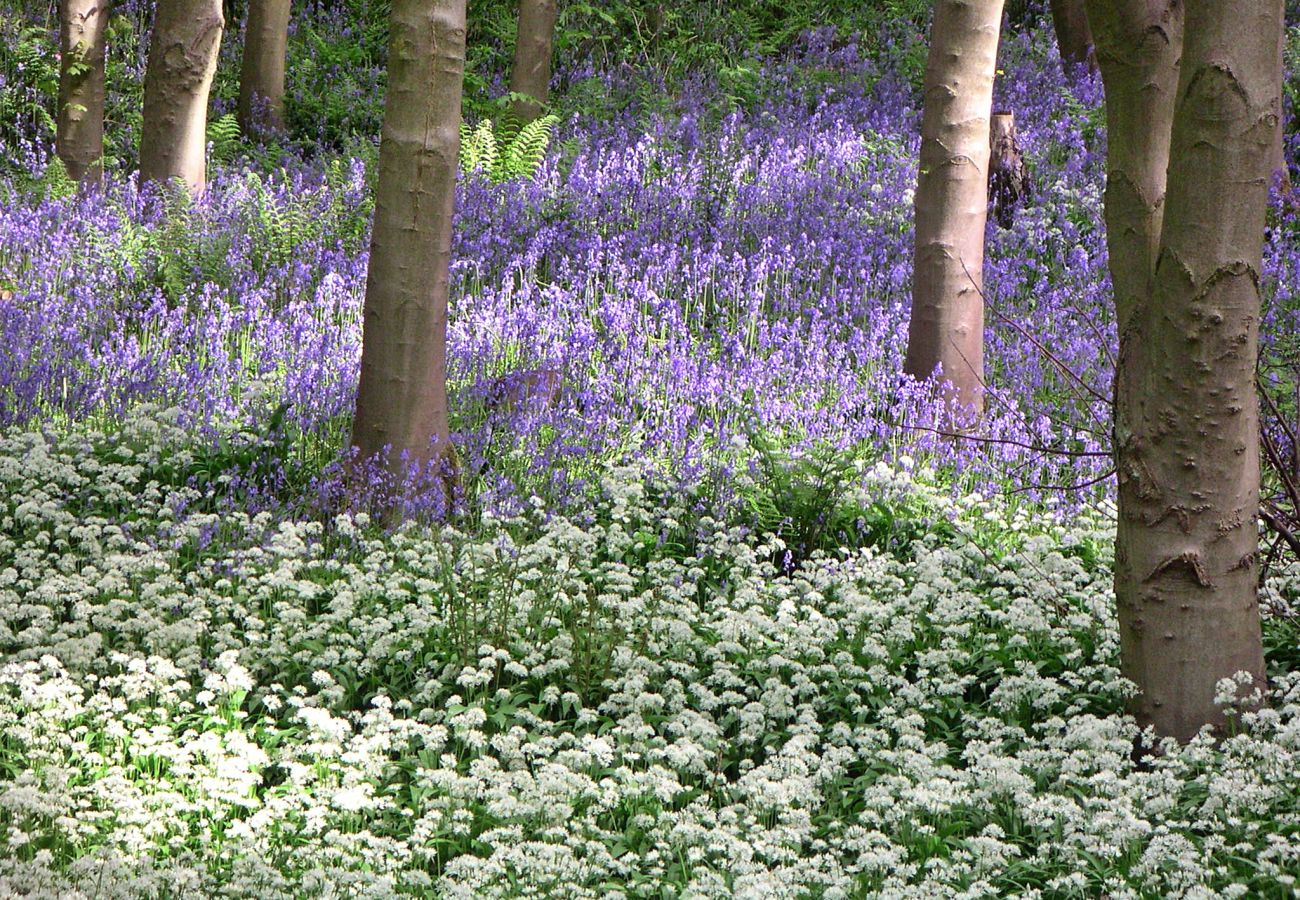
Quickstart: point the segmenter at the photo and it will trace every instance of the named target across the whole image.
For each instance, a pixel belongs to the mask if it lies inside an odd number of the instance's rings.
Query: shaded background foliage
[[[643,757],[646,735],[677,737],[678,719],[629,708],[659,690],[716,734],[720,797],[751,796],[741,770],[782,762],[781,745],[806,757],[787,692],[807,692],[829,748],[844,727],[872,737],[829,779],[809,834],[820,841],[876,812],[908,864],[936,865],[993,826],[1026,854],[1060,843],[1061,821],[1028,826],[1021,805],[1059,794],[1083,826],[1107,837],[1133,818],[1097,812],[1127,808],[1210,843],[1224,833],[1240,850],[1207,850],[1214,885],[1235,880],[1267,890],[1261,845],[1296,833],[1292,767],[1260,754],[1265,804],[1210,755],[1165,758],[1154,776],[1129,761],[1134,729],[1120,723],[1105,527],[1067,533],[1043,513],[1064,503],[1107,509],[1108,390],[1115,339],[1099,214],[1105,134],[1099,84],[1063,78],[1038,5],[1013,2],[997,102],[1015,111],[1040,190],[1010,230],[988,232],[990,415],[962,443],[936,433],[954,426],[926,387],[898,378],[909,290],[910,208],[926,3],[638,3],[568,3],[559,35],[555,140],[540,162],[468,172],[459,187],[451,341],[453,426],[468,463],[462,529],[422,533],[428,556],[412,555],[411,530],[390,535],[332,517],[353,394],[382,93],[387,6],[367,0],[299,4],[290,50],[289,137],[278,145],[250,147],[230,128],[240,41],[225,42],[210,131],[214,177],[204,201],[180,207],[131,183],[148,4],[118,4],[110,65],[110,177],[103,193],[79,198],[47,157],[54,71],[46,11],[0,0],[4,159],[0,188],[0,424],[6,516],[22,510],[21,546],[0,534],[0,564],[24,563],[21,590],[39,598],[3,611],[22,657],[36,660],[62,634],[85,638],[89,668],[117,666],[101,649],[176,653],[196,673],[233,649],[281,688],[228,702],[231,716],[290,689],[317,690],[342,717],[391,692],[439,724],[481,711],[494,738],[521,721],[549,733],[607,737]],[[1300,230],[1293,208],[1277,203],[1266,255],[1269,301],[1265,330],[1280,442],[1295,411]],[[470,126],[497,117],[514,25],[512,2],[472,2]],[[131,588],[131,602],[102,595],[94,565],[119,566],[59,543],[98,514],[166,565]],[[976,796],[990,758],[1028,779],[1014,804],[999,792],[937,812],[922,791],[905,803],[877,786],[930,784],[938,762]],[[627,853],[658,853],[659,839],[630,824],[641,811],[666,824],[708,783],[685,779],[691,796],[664,809],[634,799],[599,822]],[[1073,851],[1005,866],[998,890],[1048,884],[1087,857]],[[502,378],[553,369],[563,376],[554,404],[501,404]],[[1145,837],[1128,836],[1078,890],[1089,897],[1141,867]],[[1270,667],[1280,677],[1295,669],[1297,622],[1281,608],[1266,621]],[[483,640],[530,661],[539,646],[554,671],[520,678],[481,658]],[[476,863],[485,847],[458,838],[442,846],[430,870]],[[972,489],[1018,499],[1015,523],[982,499],[950,495]],[[268,747],[296,740],[292,718],[264,719]],[[409,791],[413,781],[385,751],[383,790]],[[875,891],[897,866],[889,858],[854,884]],[[678,692],[711,678],[740,701]],[[646,877],[646,890],[689,883],[685,869]],[[458,730],[465,752],[443,775],[476,759],[478,734]],[[655,675],[621,683],[627,659]],[[7,766],[28,766],[23,749],[5,744]],[[528,509],[530,526],[489,521]],[[910,749],[882,767],[884,743]],[[980,741],[1009,734],[1000,755]],[[493,815],[474,799],[476,829]],[[232,39],[244,11],[229,6]],[[484,681],[458,682],[477,663]],[[1211,788],[1233,803],[1209,807]]]

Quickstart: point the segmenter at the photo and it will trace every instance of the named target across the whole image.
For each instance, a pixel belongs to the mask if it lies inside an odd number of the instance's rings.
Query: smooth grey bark
[[[203,193],[206,181],[206,130],[209,93],[217,65],[224,24],[221,0],[158,0],[146,71],[140,154],[140,182],[181,180],[193,196]]]
[[[104,129],[106,33],[109,15],[109,0],[61,0],[59,5],[60,21],[60,70],[56,142],[56,152],[72,179],[84,185],[97,184],[102,178],[103,141]]]
[[[905,371],[918,378],[927,378],[939,365],[957,403],[978,413],[983,407],[983,332],[982,265],[986,218],[992,96],[1003,0],[939,0],[935,6],[925,79],[918,181],[914,202],[915,232],[912,303]]]
[[[284,96],[287,44],[291,0],[253,0],[249,8],[241,72],[240,91],[237,113],[242,133],[255,138],[284,129]]]
[[[1282,31],[1282,0],[1243,4],[1190,0],[1178,1],[1097,0],[1089,4],[1106,91],[1110,149],[1106,213],[1120,330],[1120,352],[1116,376],[1115,450],[1119,489],[1116,578],[1123,673],[1140,688],[1132,707],[1138,722],[1185,741],[1207,724],[1222,730],[1226,713],[1214,703],[1216,683],[1243,671],[1256,688],[1265,684],[1257,591],[1259,428],[1254,379],[1257,350],[1262,246],[1271,157],[1280,110],[1280,72],[1276,62]]]
[[[539,117],[547,101],[551,74],[551,62],[555,25],[557,17],[557,0],[521,0],[514,59],[510,83],[511,94],[525,95],[532,100],[516,100],[511,106],[513,118],[521,125],[529,123]]]
[[[1065,73],[1068,77],[1076,77],[1080,72],[1097,72],[1097,61],[1093,48],[1093,36],[1086,13],[1084,0],[1051,0],[1051,12],[1059,53]]]
[[[1183,3],[1179,0],[1089,0],[1087,10],[1096,41],[1097,55],[1105,91],[1105,108],[1108,132],[1107,177],[1104,199],[1110,267],[1122,342],[1127,321],[1148,294],[1161,232],[1174,103],[1183,38]]]
[[[1271,170],[1280,192],[1289,193],[1292,189],[1289,166],[1285,150],[1285,136],[1286,128],[1285,103],[1283,105],[1270,159]],[[1279,48],[1279,54],[1278,65],[1280,76],[1284,84],[1287,76],[1285,54],[1286,44],[1285,37]]]
[[[380,151],[376,205],[364,310],[361,370],[351,442],[363,458],[380,460],[400,478],[433,464],[444,464],[441,476],[449,493],[455,459],[450,437],[446,388],[446,342],[449,277],[466,37],[466,0],[393,0],[389,60],[389,79]]]

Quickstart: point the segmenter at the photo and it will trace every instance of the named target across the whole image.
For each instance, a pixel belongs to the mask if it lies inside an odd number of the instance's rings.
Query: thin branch
[[[1260,566],[1258,580],[1259,586],[1262,587],[1266,581],[1283,539],[1279,533],[1272,542],[1268,552]]]
[[[1019,488],[1014,489],[1009,493],[1026,493],[1031,490],[1038,489],[1061,490],[1077,491],[1093,486],[1106,480],[1115,475],[1117,469],[1111,468],[1099,476],[1071,484],[1063,483],[1056,484],[1040,483],[1031,483]]]
[[[961,260],[964,272],[986,306],[1027,340],[1065,375],[1084,391],[1100,402],[1108,406],[1113,405],[1112,399],[1108,397],[1089,384],[1018,323],[999,311],[996,306],[989,301],[981,285],[977,284],[967,269],[965,262]]]
[[[1280,411],[1276,403],[1267,391],[1260,389],[1259,393],[1269,407],[1270,412],[1276,419],[1278,423],[1285,431],[1288,437],[1294,445],[1296,441],[1296,434]]]
[[[1076,458],[1108,458],[1112,455],[1106,451],[1080,451],[1063,448],[1032,444],[1007,438],[997,438],[967,434],[935,428],[928,426],[904,423],[898,423],[904,428],[929,432],[943,437],[963,439],[981,443],[1011,446],[1046,454]]]
[[[1300,540],[1287,526],[1282,520],[1280,513],[1272,503],[1261,504],[1260,516],[1296,554],[1300,556]]]
[[[1071,304],[1070,308],[1080,320],[1086,323],[1098,341],[1098,345],[1102,350],[1113,369],[1118,367],[1118,361],[1115,354],[1111,350],[1108,339],[1094,320],[1083,312],[1077,305]]]
[[[1266,430],[1260,429],[1260,438],[1266,455],[1282,481],[1284,490],[1293,506],[1300,507],[1300,491],[1287,468],[1284,464],[1280,452]]]

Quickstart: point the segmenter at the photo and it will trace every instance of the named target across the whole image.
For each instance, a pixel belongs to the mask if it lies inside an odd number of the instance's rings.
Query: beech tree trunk
[[[291,0],[256,0],[249,7],[241,74],[240,91],[237,115],[243,134],[255,137],[282,131],[284,126],[284,96],[287,41]]]
[[[399,477],[445,462],[444,479],[454,478],[446,390],[446,339],[450,263],[466,37],[466,0],[393,0],[387,91],[369,268],[364,307],[362,360],[352,442],[364,458],[379,458]]]
[[[1107,177],[1104,200],[1110,266],[1122,348],[1132,312],[1145,302],[1154,268],[1162,226],[1171,131],[1183,36],[1183,0],[1089,0],[1087,11],[1094,30],[1098,60],[1103,81],[1108,134]]]
[[[1270,167],[1271,171],[1280,191],[1288,194],[1292,188],[1290,173],[1285,151],[1285,142],[1286,124],[1285,105],[1283,103],[1270,159]],[[1287,76],[1285,54],[1286,44],[1285,37],[1280,45],[1278,62],[1279,76],[1284,85]]]
[[[918,183],[914,199],[915,233],[912,304],[905,372],[921,379],[930,376],[939,365],[956,402],[979,413],[983,405],[983,340],[982,261],[988,197],[987,193],[992,95],[1003,0],[940,0],[935,5],[925,81]]]
[[[56,152],[72,179],[86,185],[99,183],[102,177],[105,89],[105,36],[109,15],[109,0],[61,0],[59,5],[60,21],[60,68],[56,144]]]
[[[557,12],[557,0],[521,0],[515,53],[510,83],[510,93],[525,95],[533,100],[516,100],[511,107],[514,119],[521,125],[530,123],[540,115],[547,101],[551,74],[551,62],[553,41]]]
[[[1106,211],[1120,329],[1120,353],[1116,377],[1115,449],[1119,488],[1116,579],[1123,673],[1140,687],[1132,707],[1140,725],[1153,725],[1159,734],[1187,740],[1204,725],[1225,726],[1224,710],[1214,703],[1216,682],[1244,671],[1263,688],[1264,668],[1257,598],[1258,422],[1255,388],[1262,246],[1272,149],[1280,111],[1280,74],[1276,61],[1282,33],[1282,0],[1226,5],[1217,0],[1099,0],[1090,4],[1107,98],[1110,150]]]
[[[1085,10],[1084,0],[1051,0],[1051,13],[1060,56],[1066,76],[1075,77],[1082,71],[1095,72],[1099,66],[1093,48],[1093,36]]]
[[[221,0],[159,0],[149,49],[146,73],[140,156],[140,182],[181,180],[196,197],[205,187],[206,124],[209,93],[216,68],[224,24]]]

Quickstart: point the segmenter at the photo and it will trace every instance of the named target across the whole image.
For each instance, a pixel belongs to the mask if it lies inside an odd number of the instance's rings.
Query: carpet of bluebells
[[[1007,39],[997,102],[1015,112],[1036,188],[1012,229],[988,231],[989,412],[978,424],[954,420],[930,384],[903,379],[918,114],[915,84],[884,55],[817,32],[762,65],[748,97],[729,98],[704,76],[667,88],[647,72],[572,66],[556,78],[573,103],[534,176],[497,181],[471,171],[460,184],[450,342],[453,425],[466,480],[455,510],[419,510],[397,528],[341,497],[341,459],[356,382],[375,156],[371,140],[332,150],[229,148],[217,128],[210,190],[193,204],[137,187],[118,165],[100,193],[78,197],[51,166],[39,115],[12,134],[0,202],[0,895],[28,897],[966,897],[1300,897],[1300,567],[1277,564],[1265,592],[1271,700],[1218,745],[1206,737],[1134,762],[1134,747],[1153,743],[1125,715],[1112,590],[1107,414],[1114,337],[1101,215],[1105,136],[1099,83],[1067,84],[1044,33]],[[1266,346],[1285,363],[1300,280],[1300,225],[1279,200],[1266,253]],[[364,67],[290,69],[299,102],[329,82],[372,90],[380,78]],[[496,403],[504,384],[542,369],[562,374],[556,403]],[[302,18],[323,32],[350,25],[310,3]],[[346,127],[375,130],[372,101]],[[137,75],[143,56],[127,52],[112,64]]]

